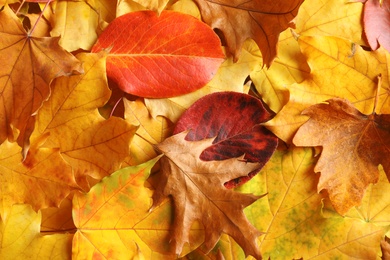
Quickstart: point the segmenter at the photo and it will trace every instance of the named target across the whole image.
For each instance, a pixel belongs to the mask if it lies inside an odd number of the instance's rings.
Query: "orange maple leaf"
[[[42,104],[50,95],[49,83],[56,77],[83,72],[80,62],[72,55],[61,48],[58,44],[59,38],[42,37],[40,38],[31,36],[31,32],[27,33],[19,19],[7,5],[0,13],[0,66],[2,70],[0,81],[0,143],[3,143],[6,139],[13,140],[17,138],[18,144],[23,147],[27,148],[29,144],[29,138],[33,130],[35,119],[31,116],[36,113]],[[19,135],[14,134],[19,131]]]
[[[237,61],[243,44],[246,39],[251,38],[257,43],[262,53],[264,64],[269,67],[276,56],[277,50],[277,43],[279,38],[279,34],[287,28],[293,26],[292,21],[297,14],[300,6],[304,0],[282,1],[284,0],[255,0],[251,1],[235,0],[195,0],[198,4],[200,8],[203,20],[213,28],[219,29],[223,32],[229,51],[234,55],[234,59]]]
[[[310,116],[310,119],[300,127],[293,140],[294,144],[298,146],[322,146],[323,150],[314,170],[321,173],[318,185],[318,191],[325,189],[328,191],[331,202],[337,212],[343,215],[352,207],[360,204],[365,191],[370,183],[377,183],[379,176],[378,164],[382,164],[389,180],[390,178],[390,161],[389,157],[390,147],[390,115],[386,114],[378,115],[374,113],[370,115],[366,115],[359,112],[348,100],[337,98],[333,98],[321,104],[317,104],[306,109],[303,114]]]
[[[261,232],[251,225],[244,214],[243,209],[251,204],[261,197],[250,194],[239,193],[225,188],[224,183],[230,180],[244,176],[255,169],[259,168],[259,163],[247,163],[242,161],[243,157],[219,161],[203,161],[199,159],[201,152],[212,144],[213,139],[207,139],[200,141],[189,142],[184,139],[188,132],[183,132],[168,138],[156,146],[165,155],[160,159],[161,165],[160,180],[153,195],[153,204],[152,209],[161,203],[167,196],[171,195],[175,207],[173,227],[171,242],[176,254],[180,255],[184,244],[189,242],[189,232],[192,224],[196,221],[204,225],[205,233],[204,251],[208,252],[214,247],[223,232],[233,237],[238,244],[242,247],[246,255],[251,255],[260,259],[261,257],[256,241]]]

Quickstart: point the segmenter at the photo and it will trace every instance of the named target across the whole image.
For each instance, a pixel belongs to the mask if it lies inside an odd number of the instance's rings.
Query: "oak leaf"
[[[9,216],[5,219],[2,218],[0,222],[0,259],[70,259],[71,257],[70,247],[72,242],[73,234],[68,233],[62,234],[57,233],[57,234],[44,235],[40,232],[41,212],[35,212],[29,205],[21,204],[13,206]]]
[[[372,50],[377,50],[381,44],[386,50],[390,51],[390,29],[389,31],[390,23],[390,0],[356,0],[364,3],[364,11],[363,16],[364,32],[368,43]]]
[[[153,204],[152,209],[157,206],[168,196],[172,196],[175,209],[174,214],[173,230],[171,236],[171,243],[177,255],[181,254],[183,245],[189,241],[189,231],[192,224],[197,221],[204,226],[205,232],[204,251],[209,252],[215,245],[223,232],[232,236],[242,247],[246,255],[251,255],[259,259],[261,258],[257,243],[257,237],[262,234],[249,223],[242,210],[261,197],[248,194],[237,193],[224,187],[224,183],[232,179],[244,176],[260,166],[256,163],[247,163],[242,161],[243,156],[220,161],[203,161],[198,158],[203,150],[212,144],[212,139],[190,142],[185,140],[186,132],[182,132],[165,140],[156,146],[164,155],[160,160],[161,164],[160,181],[153,195]]]
[[[224,58],[219,38],[208,26],[192,16],[171,11],[163,11],[159,17],[154,11],[140,11],[126,14],[117,18],[105,29],[92,49],[92,52],[98,52],[106,48],[109,52],[107,59],[107,75],[124,91],[131,94],[144,97],[159,98],[177,96],[194,91],[202,87],[211,80]]]
[[[330,199],[337,212],[344,215],[354,206],[360,205],[363,196],[366,189],[370,183],[377,183],[379,176],[378,165],[381,164],[390,180],[390,161],[388,156],[390,149],[390,115],[386,114],[379,115],[375,114],[367,115],[361,113],[347,100],[334,98],[334,99],[327,100],[325,104],[319,104],[309,107],[302,112],[311,118],[300,127],[293,140],[294,143],[299,146],[322,146],[323,150],[314,170],[321,173],[318,185],[318,191],[325,189],[328,191]]]
[[[29,140],[34,124],[34,119],[32,116],[49,96],[50,92],[49,84],[55,78],[64,75],[69,75],[82,72],[81,63],[72,55],[61,48],[58,44],[59,38],[52,38],[44,37],[40,38],[31,36],[30,32],[26,32],[22,24],[19,19],[7,5],[0,13],[0,66],[2,69],[2,74],[0,82],[0,104],[1,108],[0,113],[0,143],[4,142],[7,138],[11,140],[15,138],[14,134],[16,130],[20,132],[17,138],[18,144],[25,148],[28,148]]]
[[[239,55],[244,41],[249,38],[253,38],[261,50],[263,58],[263,63],[269,67],[276,56],[277,50],[277,45],[279,34],[287,28],[293,25],[292,21],[297,14],[300,6],[304,0],[285,1],[279,0],[261,0],[247,1],[237,0],[233,1],[227,0],[218,0],[214,1],[202,0],[196,0],[200,8],[203,20],[213,28],[217,28],[223,32],[229,50],[234,56],[234,60],[238,60]]]

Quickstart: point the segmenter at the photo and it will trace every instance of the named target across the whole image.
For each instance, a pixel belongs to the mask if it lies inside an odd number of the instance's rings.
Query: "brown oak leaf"
[[[377,183],[379,176],[378,164],[381,164],[390,180],[390,115],[386,114],[375,114],[367,115],[360,113],[348,100],[337,98],[333,98],[323,103],[314,105],[304,110],[302,114],[310,116],[310,119],[300,127],[293,140],[294,144],[298,146],[322,146],[323,150],[314,170],[321,173],[318,185],[318,191],[325,189],[328,191],[331,202],[337,212],[343,215],[351,208],[360,204],[365,191],[367,187],[370,183]]]
[[[257,43],[262,53],[264,64],[269,67],[276,56],[277,50],[277,44],[280,33],[289,27],[293,27],[293,19],[297,14],[300,6],[304,0],[294,0],[290,1],[278,0],[253,0],[249,1],[243,0],[195,0],[201,11],[203,20],[213,28],[221,30],[224,35],[228,49],[234,56],[234,60],[238,60],[241,48],[246,39],[251,38]]]
[[[261,260],[260,252],[256,241],[261,232],[251,225],[244,214],[243,209],[251,204],[261,197],[250,194],[239,193],[225,188],[224,183],[230,180],[246,175],[253,170],[259,167],[259,163],[247,163],[243,161],[243,156],[220,161],[203,161],[198,158],[203,150],[212,144],[213,139],[207,139],[191,142],[184,139],[188,132],[185,131],[169,138],[156,146],[164,155],[160,160],[161,164],[160,181],[153,195],[153,204],[152,209],[160,204],[166,197],[171,196],[174,204],[174,214],[173,231],[171,235],[171,243],[176,254],[180,255],[184,244],[189,242],[189,232],[192,224],[196,221],[204,225],[205,239],[203,246],[205,252],[209,252],[215,245],[223,232],[231,236],[243,249],[246,255],[251,255]]]

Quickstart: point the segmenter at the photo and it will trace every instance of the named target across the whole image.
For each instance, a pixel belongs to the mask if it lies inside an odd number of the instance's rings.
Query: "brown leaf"
[[[41,37],[31,37],[32,32],[27,33],[19,19],[7,5],[0,13],[0,65],[1,69],[0,92],[0,143],[2,143],[8,138],[11,140],[16,139],[16,132],[21,132],[18,136],[18,144],[27,149],[29,137],[33,129],[35,119],[31,117],[39,109],[43,102],[49,97],[50,92],[49,83],[56,77],[82,72],[82,67],[80,62],[72,55],[61,48],[58,44],[59,38]]]
[[[207,139],[200,141],[189,142],[184,139],[188,132],[183,132],[167,139],[156,147],[166,155],[160,159],[161,163],[160,181],[153,196],[153,208],[160,204],[167,196],[171,195],[175,206],[173,229],[171,237],[171,242],[177,255],[181,253],[183,245],[189,241],[189,232],[192,224],[196,221],[204,225],[205,233],[205,240],[203,244],[205,252],[209,252],[215,245],[223,232],[232,236],[243,249],[246,255],[250,255],[261,258],[256,241],[261,232],[251,225],[244,214],[243,209],[262,197],[249,194],[240,193],[224,188],[224,182],[246,175],[253,170],[259,167],[259,163],[246,163],[242,161],[243,156],[239,158],[233,158],[221,161],[203,161],[199,159],[201,152],[212,144],[213,139]]]
[[[329,196],[332,203],[337,212],[343,215],[352,207],[360,204],[365,191],[367,187],[370,183],[377,183],[379,176],[378,165],[382,164],[389,180],[390,178],[390,162],[389,158],[390,146],[390,115],[386,114],[378,115],[374,113],[370,115],[361,114],[348,100],[337,98],[329,100],[325,103],[315,105],[304,110],[303,114],[310,116],[310,118],[298,131],[293,140],[294,143],[299,146],[323,146],[323,150],[314,170],[322,173],[318,185],[318,192],[324,189],[328,190]]]
[[[385,240],[384,238],[381,242],[382,259],[385,260],[390,260],[390,244],[387,240],[387,236]]]
[[[252,1],[234,0],[217,0],[213,1],[205,0],[196,0],[200,8],[203,20],[213,28],[219,29],[223,32],[229,51],[234,55],[234,59],[238,60],[241,48],[246,39],[251,38],[257,43],[262,53],[264,64],[269,67],[276,56],[279,34],[287,28],[293,25],[292,21],[297,14],[299,8],[303,0],[284,1],[282,0],[256,0]]]

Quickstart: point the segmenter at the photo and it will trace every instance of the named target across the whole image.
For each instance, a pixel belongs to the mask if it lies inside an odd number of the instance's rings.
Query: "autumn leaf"
[[[318,185],[318,191],[326,189],[335,208],[342,215],[346,214],[351,207],[360,205],[362,198],[367,187],[371,183],[376,183],[379,177],[378,166],[381,163],[390,180],[390,161],[387,155],[390,150],[390,139],[389,130],[390,116],[386,114],[378,115],[377,114],[367,115],[360,113],[351,103],[346,100],[340,99],[330,99],[324,104],[317,104],[306,109],[303,113],[311,117],[304,125],[300,127],[293,140],[294,143],[299,146],[322,146],[323,148],[320,158],[315,168],[315,172],[320,172],[321,176]]]
[[[9,215],[6,219],[1,218],[0,227],[0,259],[7,259],[70,259],[71,255],[70,251],[73,235],[69,233],[59,234],[41,235],[40,230],[41,212],[36,213],[29,205],[19,204],[21,205],[14,205]]]
[[[90,50],[97,39],[97,34],[99,18],[99,14],[95,8],[94,1],[58,1],[53,11],[56,15],[51,16],[52,29],[50,33],[52,37],[61,37],[59,43],[66,50],[71,52],[79,49]],[[84,19],[80,19],[81,16]]]
[[[191,92],[204,86],[213,77],[224,58],[220,45],[219,37],[205,24],[191,16],[170,11],[163,11],[159,17],[154,11],[141,11],[123,15],[114,20],[99,37],[98,42],[92,47],[92,52],[97,52],[103,49],[110,50],[107,59],[107,74],[123,91],[137,96],[157,98],[177,96]],[[123,33],[125,31],[130,33]]]
[[[286,142],[291,142],[294,135],[300,126],[309,119],[307,116],[300,114],[303,110],[310,106],[327,100],[331,98],[344,98],[350,100],[359,111],[366,114],[372,113],[373,109],[376,89],[378,84],[377,77],[380,73],[382,76],[382,87],[378,96],[378,103],[377,108],[379,112],[383,114],[390,113],[390,104],[387,100],[389,96],[388,87],[389,89],[388,67],[387,63],[390,58],[390,54],[382,48],[374,52],[367,52],[361,47],[348,40],[337,37],[325,36],[300,36],[298,40],[300,46],[303,53],[307,58],[308,63],[311,68],[310,76],[303,82],[293,84],[287,87],[290,93],[289,101],[276,116],[265,124],[273,133]]]
[[[164,254],[174,256],[167,246],[168,242],[170,208],[167,203],[158,208],[156,212],[150,212],[152,191],[143,186],[149,175],[151,169],[160,157],[156,158],[143,164],[124,168],[103,179],[86,194],[79,193],[74,196],[73,203],[73,218],[78,229],[73,240],[73,259],[79,259],[106,258],[119,259],[135,257],[141,253],[148,259],[161,258]],[[195,241],[196,246],[200,243]]]
[[[372,50],[377,50],[379,47],[379,45],[383,46],[386,50],[390,51],[390,38],[389,34],[390,18],[390,1],[386,0],[356,0],[364,3],[364,11],[363,15],[364,31],[367,41]]]
[[[243,43],[246,39],[251,38],[255,40],[262,53],[264,63],[268,68],[276,56],[277,50],[277,45],[279,34],[287,28],[293,25],[292,21],[297,14],[300,6],[304,0],[285,1],[277,0],[270,0],[264,1],[260,0],[250,1],[244,1],[238,0],[232,1],[220,0],[214,1],[200,0],[196,0],[200,8],[203,20],[213,28],[216,28],[222,31],[226,40],[228,49],[234,56],[234,60],[238,60]]]
[[[176,124],[173,134],[189,131],[184,140],[191,141],[197,141],[209,138],[215,137],[211,146],[206,148],[200,155],[200,159],[205,161],[224,160],[238,157],[245,154],[244,159],[250,162],[254,162],[259,163],[259,168],[252,172],[247,177],[227,183],[225,187],[232,187],[242,182],[243,183],[247,181],[262,168],[269,159],[277,147],[278,139],[264,127],[259,124],[269,120],[273,117],[264,107],[260,100],[245,94],[233,92],[218,92],[206,96],[200,99],[191,106],[181,117]]]
[[[44,208],[58,206],[63,199],[73,190],[78,189],[78,186],[75,181],[72,169],[61,157],[58,149],[44,148],[32,146],[27,155],[26,159],[23,161],[21,149],[16,143],[12,143],[5,141],[0,147],[0,160],[1,195],[1,200],[0,213],[2,218],[6,217],[11,209],[12,205],[21,203],[30,204],[35,211]]]
[[[172,98],[158,99],[145,99],[145,104],[153,117],[162,116],[166,117],[172,122],[177,122],[180,117],[184,112],[187,109],[195,102],[199,99],[208,94],[225,91],[233,91],[243,93],[247,93],[249,89],[247,85],[244,83],[251,71],[255,68],[257,64],[261,62],[260,52],[254,41],[249,40],[244,43],[241,55],[237,62],[233,62],[232,56],[224,61],[211,81],[207,85],[196,91],[188,94]]]
[[[36,127],[32,139],[32,143],[38,140],[45,139],[45,147],[52,148],[59,148],[62,156],[73,168],[77,183],[85,190],[89,190],[88,176],[99,180],[120,168],[122,163],[128,155],[129,149],[129,143],[137,128],[129,124],[120,118],[113,117],[106,120],[99,114],[98,109],[108,101],[110,94],[105,73],[105,52],[95,54],[81,53],[76,56],[83,62],[85,73],[81,75],[77,75],[70,77],[62,77],[55,80],[52,85],[52,96],[42,107],[38,113]]]
[[[347,2],[343,0],[305,0],[299,8],[299,13],[295,19],[296,27],[293,34],[290,28],[281,33],[278,42],[278,54],[271,67],[267,68],[260,64],[251,72],[250,77],[263,100],[274,112],[278,113],[289,100],[289,92],[286,87],[294,84],[303,82],[306,79],[310,78],[310,69],[307,63],[307,58],[302,54],[296,39],[296,35],[307,36],[335,36],[345,38],[357,44],[363,44],[361,37],[363,31],[361,23],[362,4]],[[321,20],[316,18],[321,16]]]
[[[194,221],[199,221],[205,228],[205,240],[203,244],[205,252],[209,252],[215,245],[223,232],[232,236],[244,250],[246,255],[250,255],[261,258],[256,242],[257,238],[261,233],[248,222],[242,210],[261,197],[248,194],[241,194],[225,188],[224,183],[232,179],[245,176],[250,172],[258,168],[260,164],[243,162],[243,156],[220,161],[206,162],[198,159],[203,150],[211,145],[213,140],[209,139],[191,142],[185,140],[186,132],[182,132],[163,141],[156,147],[165,155],[160,159],[161,165],[160,181],[153,195],[153,208],[159,205],[167,196],[171,195],[175,207],[173,229],[171,236],[171,243],[177,255],[180,255],[184,244],[189,241],[189,230]]]
[[[126,122],[138,127],[136,133],[131,142],[130,147],[129,159],[125,161],[130,165],[137,165],[152,159],[158,155],[152,146],[161,142],[166,138],[172,134],[173,126],[167,119],[161,116],[154,118],[150,115],[145,105],[141,100],[131,101],[124,99],[124,103],[125,115],[124,115]]]
[[[380,186],[372,184],[372,194],[366,194],[364,199],[367,203],[365,207],[357,209],[353,217],[349,214],[344,217],[336,213],[329,215],[329,204],[325,208],[323,204],[327,199],[325,194],[317,192],[318,175],[313,171],[318,158],[314,157],[313,149],[290,146],[287,150],[286,146],[280,146],[262,170],[251,181],[235,189],[240,192],[259,194],[269,193],[262,199],[257,201],[245,209],[245,214],[256,228],[265,232],[259,239],[259,246],[264,259],[343,259],[357,258],[374,259],[380,252],[379,244],[387,230],[388,223],[382,220],[388,220],[387,208],[390,203],[386,199],[389,195],[389,184],[384,174],[387,184],[382,181]],[[226,259],[233,259],[239,252],[236,244],[232,239],[219,242],[220,249],[229,248],[223,251]],[[231,252],[233,247],[235,251]]]
[[[58,38],[41,38],[31,37],[29,32],[25,31],[22,24],[19,19],[7,5],[0,13],[0,50],[0,66],[2,69],[2,75],[0,83],[1,94],[0,99],[1,108],[0,113],[0,143],[4,142],[6,139],[13,140],[17,138],[19,144],[23,147],[27,148],[34,123],[34,118],[31,117],[48,97],[50,93],[49,85],[53,78],[63,75],[69,75],[82,72],[81,63],[73,56],[62,49],[58,44]],[[17,130],[21,133],[17,136],[14,134]]]
[[[136,2],[150,10],[157,12],[159,14],[161,14],[162,10],[164,9],[167,4],[169,0],[134,0],[134,2]]]

